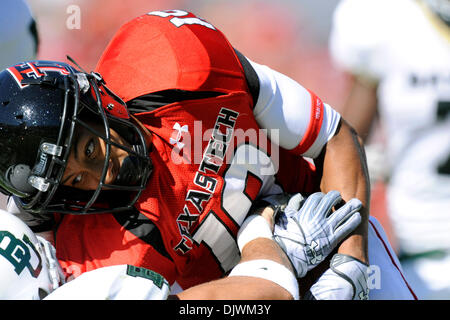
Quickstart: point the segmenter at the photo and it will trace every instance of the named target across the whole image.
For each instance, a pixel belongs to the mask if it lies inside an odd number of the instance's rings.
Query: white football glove
[[[308,271],[312,269],[325,259],[343,239],[355,229],[361,223],[361,217],[359,211],[363,204],[358,199],[354,198],[346,203],[336,211],[332,212],[334,206],[340,203],[342,199],[338,191],[332,191],[326,194],[319,192],[313,194],[307,198],[303,205],[301,205],[304,198],[299,194],[294,195],[290,200],[284,211],[279,214],[274,230],[274,239],[286,253],[295,269],[299,278],[304,277]]]
[[[305,295],[304,300],[369,300],[369,289],[367,284],[368,272],[368,265],[350,256],[342,254],[335,254],[331,260],[330,266]]]

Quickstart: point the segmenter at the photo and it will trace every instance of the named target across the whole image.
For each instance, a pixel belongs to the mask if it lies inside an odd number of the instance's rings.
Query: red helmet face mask
[[[0,157],[0,189],[5,193],[14,195],[25,210],[39,215],[55,212],[75,214],[114,212],[131,209],[145,187],[152,168],[145,135],[130,117],[125,103],[107,88],[99,74],[82,72],[65,63],[50,61],[28,61],[8,68],[0,73],[0,146],[3,151]],[[105,157],[98,185],[95,190],[85,191],[62,185],[63,174],[68,164],[69,155],[73,147],[75,134],[81,127],[105,142]],[[110,160],[112,147],[119,148],[128,153],[118,169],[119,173],[113,182],[106,183],[106,177]],[[111,139],[111,130],[116,131],[127,143],[121,144]],[[89,124],[96,123],[95,129]]]

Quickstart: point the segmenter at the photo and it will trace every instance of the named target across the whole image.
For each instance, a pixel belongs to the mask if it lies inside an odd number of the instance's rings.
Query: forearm
[[[243,247],[241,255],[241,262],[257,259],[266,259],[271,260],[278,263],[282,265],[288,269],[293,272],[292,266],[288,258],[283,250],[279,246],[277,243],[269,239],[265,239],[257,238],[258,241],[251,241]],[[255,215],[259,215],[264,218],[269,226],[272,233],[274,228],[275,219],[274,215],[275,213],[273,209],[269,207],[265,207],[257,209],[252,213]]]
[[[186,290],[178,294],[178,299],[213,300],[257,300],[272,299],[276,300],[280,299],[285,300],[294,298],[289,292],[274,282],[259,277],[239,276],[232,276],[203,284]],[[282,264],[283,266],[291,268],[290,263],[284,253],[274,241],[263,238],[257,238],[246,245],[243,249],[241,263],[254,260],[263,259],[270,260]]]
[[[272,281],[254,277],[235,276],[221,279],[210,282],[193,287],[177,294],[177,297],[181,300],[292,300],[293,298],[291,294]]]
[[[365,262],[368,262],[367,247],[367,234],[370,198],[370,187],[364,150],[355,131],[349,125],[343,119],[339,130],[326,146],[326,151],[324,154],[323,161],[321,187],[322,191],[327,192],[331,190],[337,190],[341,193],[343,200],[347,201],[353,198],[357,198],[362,202],[363,206],[360,212],[362,220],[360,225],[339,247],[338,252],[350,255]]]
[[[250,276],[245,276],[240,272],[233,276],[234,268],[228,277],[203,284],[186,290],[177,295],[179,299],[204,299],[213,300],[242,299],[251,300],[274,299],[293,299],[293,294],[280,284],[288,285],[287,287],[293,288],[296,281],[291,263],[284,252],[272,239],[273,225],[274,221],[273,217],[274,211],[268,207],[257,210],[256,214],[261,216],[256,220],[248,219],[240,229],[247,235],[240,234],[238,237],[238,244],[242,238],[241,259],[240,264],[255,262],[258,264],[246,268],[254,268]],[[281,282],[270,281],[276,279]],[[248,275],[248,271],[243,273]],[[267,229],[264,231],[259,229]],[[298,286],[296,290],[298,293]]]

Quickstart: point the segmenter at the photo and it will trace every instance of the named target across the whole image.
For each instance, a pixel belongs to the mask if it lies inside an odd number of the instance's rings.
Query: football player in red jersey
[[[269,68],[250,61],[232,47],[221,32],[209,23],[188,12],[173,10],[153,12],[139,17],[122,26],[104,52],[97,66],[97,73],[86,74],[62,63],[40,61],[22,63],[2,71],[0,101],[4,105],[2,126],[7,134],[1,139],[6,154],[2,160],[0,182],[4,191],[13,194],[20,207],[42,220],[55,220],[57,228],[55,237],[58,257],[66,271],[75,275],[107,265],[126,263],[147,267],[163,274],[172,284],[175,280],[184,288],[220,277],[238,263],[239,251],[235,241],[237,232],[256,198],[282,192],[305,192],[339,190],[345,201],[358,197],[362,202],[362,223],[354,233],[340,245],[339,251],[367,263],[367,226],[369,195],[364,155],[354,131],[337,112],[295,81]],[[303,158],[313,158],[315,166]]]

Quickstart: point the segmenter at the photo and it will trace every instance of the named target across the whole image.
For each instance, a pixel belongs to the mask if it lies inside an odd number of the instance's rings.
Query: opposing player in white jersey
[[[365,140],[370,143],[370,127],[378,114],[385,138],[386,156],[382,164],[388,169],[387,208],[399,249],[399,253],[406,276],[420,299],[450,299],[450,280],[447,274],[450,267],[450,39],[450,0],[421,1],[407,0],[343,0],[336,9],[330,40],[331,54],[338,64],[354,76],[353,87],[343,114]]]

